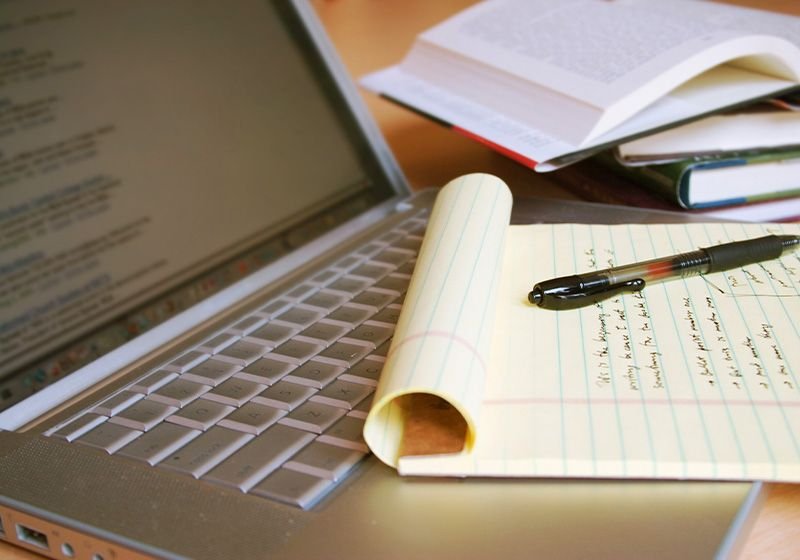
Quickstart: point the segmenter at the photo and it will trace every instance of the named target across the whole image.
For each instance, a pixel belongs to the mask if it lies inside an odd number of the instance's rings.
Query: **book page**
[[[724,242],[778,233],[800,234],[799,225],[707,224],[631,225],[558,225],[509,226],[492,333],[492,344],[478,410],[470,410],[475,427],[474,444],[460,452],[443,455],[398,457],[390,461],[402,474],[449,475],[683,478],[800,481],[800,325],[800,252],[786,254],[782,258],[724,272],[652,284],[639,293],[619,296],[589,307],[568,311],[544,310],[526,303],[527,291],[540,280],[683,252]],[[465,371],[441,371],[442,357],[434,354],[429,375],[450,378],[450,395],[456,399]],[[384,376],[403,380],[409,373],[395,370],[391,350]],[[408,336],[398,324],[397,339]]]
[[[554,3],[547,0],[505,0],[481,3],[420,34],[420,41],[535,83],[540,83],[566,96],[578,98],[600,108],[608,107],[621,97],[696,55],[737,38],[755,35],[772,35],[796,46],[800,32],[800,19],[784,15],[709,2],[683,1],[660,3],[644,1],[608,2],[593,0],[571,0]],[[758,66],[759,70],[786,78],[796,77],[800,66],[798,62],[793,69]],[[706,69],[698,59],[698,68],[684,79]]]
[[[685,159],[698,155],[718,155],[722,152],[749,151],[790,146],[800,146],[800,113],[776,108],[769,109],[770,105],[764,104],[766,108],[759,111],[747,112],[737,112],[705,118],[688,124],[643,137],[620,145],[617,149],[620,157],[629,165],[643,165]]]
[[[360,82],[367,88],[452,128],[456,132],[482,143],[527,166],[541,172],[550,171],[597,153],[600,149],[651,130],[727,107],[735,103],[771,95],[776,92],[776,80],[727,66],[719,67],[687,83],[611,130],[581,144],[581,130],[572,134],[575,141],[568,140],[570,134],[564,129],[577,121],[575,107],[565,110],[561,99],[557,103],[558,107],[548,109],[541,103],[533,103],[529,94],[501,85],[489,86],[489,82],[478,84],[473,77],[457,88],[442,87],[407,71],[402,66],[395,66],[365,76]],[[516,108],[537,110],[536,123],[532,124]],[[790,82],[780,82],[778,89],[791,86]],[[499,99],[505,100],[500,108],[495,107]],[[713,88],[706,87],[713,81]]]
[[[551,160],[764,96],[775,95],[796,85],[800,79],[800,18],[708,2],[605,2],[597,0],[574,0],[559,2],[505,0],[479,3],[421,34],[395,72],[373,74],[363,81],[367,87],[525,158],[539,170],[549,170]]]

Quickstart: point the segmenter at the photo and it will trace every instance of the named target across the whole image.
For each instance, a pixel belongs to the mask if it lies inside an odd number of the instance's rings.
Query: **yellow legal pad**
[[[619,296],[589,307],[570,311],[547,311],[527,304],[526,295],[535,281],[693,250],[697,248],[774,233],[800,234],[797,224],[543,225],[509,226],[512,197],[504,183],[491,175],[473,174],[454,180],[439,193],[365,431],[366,442],[378,457],[408,475],[679,478],[800,481],[800,253],[789,253],[780,259],[719,273],[649,285],[640,293]]]

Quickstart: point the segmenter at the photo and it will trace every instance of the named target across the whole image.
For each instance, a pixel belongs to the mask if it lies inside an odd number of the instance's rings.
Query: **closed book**
[[[800,220],[800,196],[793,196],[746,202],[724,206],[714,206],[692,209],[687,209],[679,205],[672,189],[653,189],[649,178],[644,180],[642,174],[620,164],[607,153],[554,172],[550,176],[561,187],[584,200],[608,204],[673,211],[683,211],[713,219],[720,219],[753,222],[788,222]]]
[[[616,156],[626,165],[645,165],[660,164],[700,157],[725,157],[733,153],[747,153],[794,149],[800,149],[800,110],[794,110],[781,98],[768,103],[757,103],[725,114],[712,116],[624,143],[616,147]]]
[[[713,159],[689,159],[661,165],[625,166],[605,156],[597,160],[615,168],[619,172],[664,197],[687,209],[697,209],[736,205],[800,195],[800,149],[765,153],[745,154]]]

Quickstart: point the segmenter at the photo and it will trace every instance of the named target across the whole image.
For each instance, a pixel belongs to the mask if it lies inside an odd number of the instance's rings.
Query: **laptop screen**
[[[120,2],[70,0],[9,3],[0,16],[0,36],[5,47],[0,51],[0,255],[0,410],[90,361],[373,204],[394,194],[345,104],[300,26],[291,24],[287,3],[246,0],[234,2]]]

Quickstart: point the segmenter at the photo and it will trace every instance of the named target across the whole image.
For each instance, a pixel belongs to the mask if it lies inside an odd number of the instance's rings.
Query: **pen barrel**
[[[783,237],[793,237],[771,235],[754,239],[729,243],[702,249],[708,256],[710,264],[709,272],[721,271],[780,257],[786,248]]]
[[[708,256],[702,249],[672,256],[654,259],[637,263],[615,267],[597,273],[595,274],[607,276],[609,284],[613,285],[640,279],[648,283],[664,280],[670,278],[682,278],[705,273],[709,271],[710,261]]]

